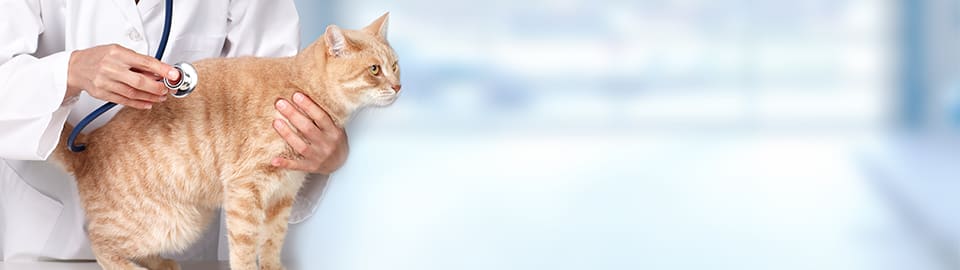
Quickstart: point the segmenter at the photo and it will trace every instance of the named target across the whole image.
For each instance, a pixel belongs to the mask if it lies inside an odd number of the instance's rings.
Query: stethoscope
[[[194,66],[186,62],[180,62],[172,65],[181,75],[179,80],[171,82],[167,78],[163,77],[163,82],[166,87],[171,90],[176,90],[173,96],[177,98],[182,98],[193,92],[197,85],[198,81],[198,73]],[[115,107],[117,104],[113,102],[108,102],[95,110],[81,120],[72,131],[68,138],[68,149],[73,152],[80,152],[85,150],[85,144],[75,144],[75,139],[85,127],[98,117]],[[161,60],[165,50],[169,36],[172,18],[173,0],[165,0],[166,9],[162,36],[156,53],[154,57],[158,60]]]

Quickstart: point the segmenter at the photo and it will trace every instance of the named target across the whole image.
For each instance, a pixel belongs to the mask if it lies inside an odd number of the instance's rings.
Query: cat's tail
[[[52,155],[52,160],[61,165],[65,171],[75,175],[78,169],[83,167],[83,163],[82,152],[76,153],[69,150],[68,145],[68,137],[75,127],[67,123],[61,133],[59,143],[55,148]],[[77,139],[78,141],[85,137],[81,134]]]

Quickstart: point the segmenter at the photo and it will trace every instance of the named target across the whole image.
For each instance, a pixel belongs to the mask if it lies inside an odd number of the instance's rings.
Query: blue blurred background
[[[293,227],[287,255],[293,269],[960,269],[960,182],[955,155],[960,148],[960,1],[810,0],[602,0],[464,1],[410,0],[298,1],[305,45],[317,38],[331,22],[347,28],[361,28],[386,11],[391,11],[389,38],[400,57],[404,85],[401,99],[392,107],[365,111],[349,129],[352,150],[348,165],[333,175],[314,218]]]

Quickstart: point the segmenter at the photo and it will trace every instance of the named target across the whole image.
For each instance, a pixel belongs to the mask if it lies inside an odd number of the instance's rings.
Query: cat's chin
[[[378,107],[384,107],[392,105],[397,99],[399,95],[392,95],[388,96],[383,96],[376,99],[371,102],[371,106]]]

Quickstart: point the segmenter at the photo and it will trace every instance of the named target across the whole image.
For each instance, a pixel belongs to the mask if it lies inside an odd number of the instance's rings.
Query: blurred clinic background
[[[954,155],[960,148],[960,0],[538,0],[522,1],[360,0],[298,1],[305,45],[318,38],[328,23],[357,29],[390,10],[389,39],[401,58],[403,95],[393,107],[366,110],[350,128],[352,150],[349,163],[332,177],[314,218],[293,228],[289,261],[294,269],[870,269],[960,269],[960,165]]]

